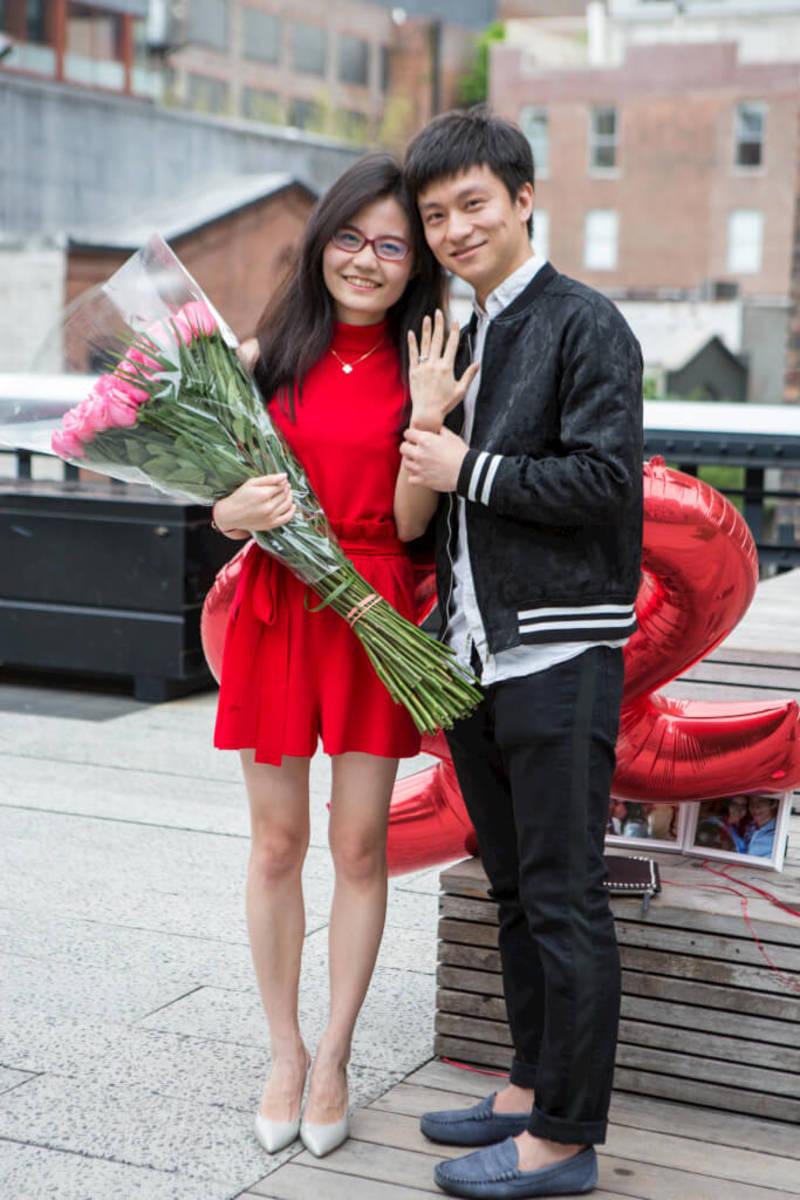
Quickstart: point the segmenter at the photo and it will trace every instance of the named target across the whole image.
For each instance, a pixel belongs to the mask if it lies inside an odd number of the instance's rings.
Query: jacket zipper
[[[452,531],[451,522],[453,507],[453,495],[451,491],[448,495],[448,509],[446,521],[447,531],[447,539],[446,544],[448,561],[450,570],[447,600],[442,613],[443,619],[440,640],[445,641],[449,622],[449,613],[454,581],[454,563],[451,550],[452,544]]]

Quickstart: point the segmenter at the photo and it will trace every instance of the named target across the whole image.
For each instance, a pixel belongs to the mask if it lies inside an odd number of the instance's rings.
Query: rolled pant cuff
[[[540,1111],[534,1104],[528,1131],[534,1136],[565,1144],[595,1145],[605,1142],[607,1127],[607,1120],[585,1121],[575,1121],[554,1117]]]
[[[515,1056],[512,1061],[509,1077],[509,1082],[514,1085],[524,1088],[535,1089],[535,1077],[537,1069],[537,1065],[524,1062]]]

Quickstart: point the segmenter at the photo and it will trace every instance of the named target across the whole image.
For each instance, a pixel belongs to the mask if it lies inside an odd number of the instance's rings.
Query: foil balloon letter
[[[612,794],[621,799],[671,802],[704,799],[735,791],[788,790],[800,783],[800,711],[795,701],[713,702],[671,699],[659,690],[715,648],[740,621],[752,600],[758,577],[757,551],[744,519],[726,499],[704,482],[667,468],[659,458],[644,466],[644,527],[642,573],[636,605],[639,627],[625,648],[625,683]],[[441,733],[423,740],[423,749],[441,761],[396,783],[389,820],[388,859],[391,873],[417,870],[477,852],[475,835],[465,809],[445,739]],[[205,602],[201,624],[203,647],[212,672],[219,676],[228,613],[239,575],[240,552],[222,569]],[[421,619],[429,608],[433,587],[430,575],[424,575],[417,590]]]

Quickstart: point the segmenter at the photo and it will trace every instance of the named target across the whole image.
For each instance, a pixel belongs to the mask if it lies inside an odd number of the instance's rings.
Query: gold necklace
[[[384,339],[383,337],[369,350],[351,363],[344,361],[331,345],[330,350],[331,353],[340,365],[343,373],[347,375],[351,374],[355,366],[362,362],[372,354],[382,345]]]

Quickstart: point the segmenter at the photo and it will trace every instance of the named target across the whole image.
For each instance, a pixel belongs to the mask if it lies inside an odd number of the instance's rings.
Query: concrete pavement
[[[248,956],[242,888],[248,849],[247,809],[236,755],[212,750],[215,692],[156,706],[139,705],[123,695],[0,681],[0,1195],[5,1200],[129,1200],[227,1200],[245,1191],[297,1152],[299,1145],[268,1157],[251,1136],[252,1119],[268,1063],[265,1025]],[[356,1106],[375,1098],[430,1057],[434,1008],[438,869],[392,881],[386,937],[355,1039],[350,1091]],[[332,873],[326,842],[329,760],[318,754],[312,765],[312,840],[305,875],[308,920],[301,993],[303,1031],[312,1047],[323,1028],[327,995],[326,940]],[[423,758],[404,763],[405,774],[429,761]]]

